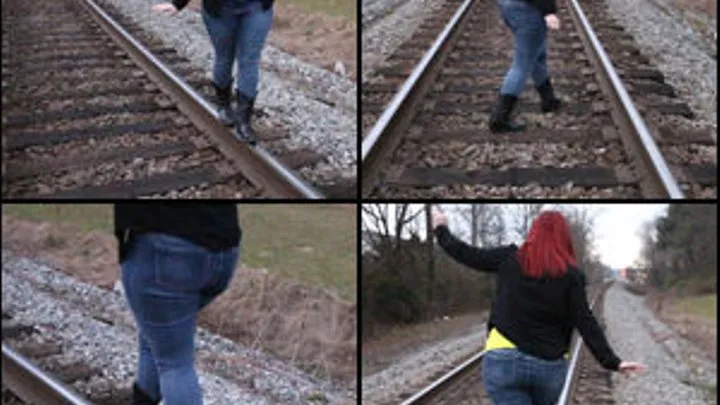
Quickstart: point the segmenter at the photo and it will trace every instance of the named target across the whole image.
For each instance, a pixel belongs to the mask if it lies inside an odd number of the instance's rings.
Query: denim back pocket
[[[482,363],[482,376],[486,391],[492,396],[497,393],[497,390],[504,389],[516,385],[517,381],[517,373],[518,351],[513,349],[500,349],[489,351],[485,354]]]
[[[204,287],[205,281],[209,276],[208,271],[208,265],[210,254],[203,248],[187,240],[173,236],[161,234],[153,234],[148,236],[152,244],[155,258],[154,263],[154,275],[157,286],[171,291],[186,292],[195,292],[200,290]]]

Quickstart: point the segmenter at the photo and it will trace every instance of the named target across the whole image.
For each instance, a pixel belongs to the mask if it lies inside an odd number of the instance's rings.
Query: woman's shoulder
[[[577,283],[584,284],[586,280],[586,277],[583,271],[579,268],[573,265],[568,265],[567,272],[567,276],[570,280],[572,282]]]

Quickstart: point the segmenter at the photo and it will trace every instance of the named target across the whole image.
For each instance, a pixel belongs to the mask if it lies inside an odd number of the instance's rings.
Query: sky
[[[580,206],[589,210],[595,218],[594,241],[595,250],[599,255],[602,262],[614,269],[630,266],[639,258],[642,246],[640,234],[643,224],[665,214],[667,210],[667,204],[561,204]],[[460,219],[451,217],[455,215],[449,210],[445,210],[449,217],[449,223],[452,230]],[[511,240],[516,243],[521,241]],[[548,204],[545,208],[551,208]],[[422,205],[417,205],[418,209]]]
[[[588,206],[597,213],[595,224],[595,246],[602,261],[613,268],[620,268],[624,266],[631,266],[635,260],[639,257],[642,245],[639,234],[643,224],[665,214],[668,204],[593,204]]]

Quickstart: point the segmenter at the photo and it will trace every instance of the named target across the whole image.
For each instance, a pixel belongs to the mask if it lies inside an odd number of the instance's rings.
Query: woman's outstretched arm
[[[447,226],[445,215],[437,211],[433,213],[433,219],[434,233],[438,240],[438,244],[454,259],[460,263],[477,270],[489,272],[496,272],[499,265],[515,252],[517,248],[513,245],[495,248],[479,248],[468,245],[457,238],[452,234]]]
[[[621,361],[611,348],[607,340],[604,332],[600,327],[595,317],[592,313],[587,302],[585,287],[586,282],[584,274],[578,270],[573,280],[572,290],[570,296],[572,309],[576,326],[593,355],[604,368],[626,374],[635,372],[640,374],[646,370],[646,365],[641,363],[633,362]]]
[[[607,340],[604,332],[599,325],[587,302],[585,285],[586,283],[584,274],[578,270],[576,274],[573,274],[573,278],[570,295],[570,306],[576,326],[593,355],[604,368],[618,372],[621,361],[611,348]]]

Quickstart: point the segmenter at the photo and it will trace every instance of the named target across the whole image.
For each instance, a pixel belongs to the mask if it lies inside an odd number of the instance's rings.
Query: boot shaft
[[[257,140],[253,127],[252,129],[251,120],[252,112],[254,107],[255,99],[247,96],[239,91],[236,91],[236,113],[235,124],[236,136],[240,139],[252,145],[257,144]]]
[[[242,115],[248,122],[251,118],[251,117],[255,102],[255,98],[249,97],[239,91],[236,91],[237,114]]]
[[[219,87],[213,82],[212,84],[215,90],[217,101],[219,106],[225,107],[230,105],[231,95],[231,91],[232,83],[224,88]]]
[[[494,107],[490,118],[489,125],[491,132],[495,133],[506,132],[517,132],[525,130],[525,125],[520,123],[515,123],[511,121],[510,116],[518,98],[516,96],[501,94],[497,104]]]
[[[541,98],[541,108],[542,112],[552,112],[557,110],[560,106],[561,102],[555,95],[550,79],[548,78],[547,80],[538,86],[536,88]]]

